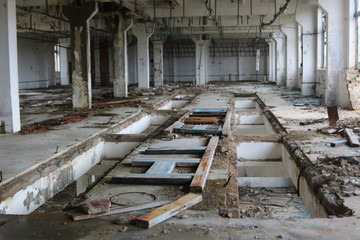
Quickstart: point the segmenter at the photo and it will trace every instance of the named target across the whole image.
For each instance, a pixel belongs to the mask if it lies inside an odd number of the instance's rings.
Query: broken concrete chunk
[[[111,202],[109,199],[101,199],[99,200],[93,200],[89,202],[87,202],[81,205],[81,206],[85,213],[90,214],[95,214],[108,212],[110,210]]]

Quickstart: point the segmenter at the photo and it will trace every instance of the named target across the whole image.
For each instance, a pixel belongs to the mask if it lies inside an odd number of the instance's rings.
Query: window
[[[54,47],[54,52],[55,68],[55,72],[60,72],[60,48],[59,44],[56,44]]]

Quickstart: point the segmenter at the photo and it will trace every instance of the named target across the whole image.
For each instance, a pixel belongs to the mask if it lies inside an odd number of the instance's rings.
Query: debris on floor
[[[136,218],[136,222],[137,226],[143,227],[146,228],[150,228],[160,223],[184,210],[185,210],[202,201],[202,195],[189,193],[190,194],[188,194],[173,202],[169,204],[154,210],[144,215],[140,216]]]
[[[53,126],[54,127],[56,126],[63,125],[75,122],[79,122],[85,119],[89,116],[90,113],[84,113],[80,114],[77,114],[67,115],[63,117],[55,119],[51,119],[40,122],[36,122],[32,124],[23,126],[21,130],[22,134],[26,133],[30,133],[36,131],[44,131],[51,130]]]
[[[267,219],[278,219],[301,218],[311,218],[310,213],[306,209],[300,198],[297,194],[296,188],[261,188],[239,187],[239,198],[240,218],[254,218],[266,220]]]

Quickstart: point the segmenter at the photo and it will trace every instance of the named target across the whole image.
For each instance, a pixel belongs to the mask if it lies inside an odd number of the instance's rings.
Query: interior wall
[[[18,41],[18,55],[19,77],[19,89],[44,88],[48,87],[55,83],[55,71],[54,48],[54,43],[47,43],[35,40],[23,39],[19,38]]]
[[[195,61],[195,57],[177,57],[171,56],[173,57],[168,57],[164,58],[164,81],[167,82],[192,82],[192,84],[195,80],[196,72],[195,65],[196,65]]]
[[[253,41],[237,39],[228,39],[224,40],[216,40],[211,43],[209,50],[209,57],[208,61],[209,71],[209,81],[230,81],[253,80],[264,80],[267,75],[267,62],[269,51],[268,44],[263,41],[259,43],[254,43]],[[164,46],[164,77],[165,81],[174,82],[194,82],[196,74],[195,49],[195,43],[191,40],[183,40],[181,41],[166,42]],[[259,71],[256,71],[256,49],[259,45],[261,50]]]
[[[264,80],[264,78],[267,74],[267,56],[262,56],[260,59],[260,68],[258,72],[256,72],[256,56],[242,56],[240,57],[210,57],[210,81],[230,81],[253,80]]]

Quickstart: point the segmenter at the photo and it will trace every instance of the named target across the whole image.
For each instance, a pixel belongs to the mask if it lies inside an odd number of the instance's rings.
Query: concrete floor
[[[277,220],[237,219],[219,218],[217,211],[188,210],[171,219],[148,230],[141,229],[132,225],[131,220],[133,215],[125,214],[89,220],[85,222],[74,222],[67,216],[61,213],[47,213],[18,217],[0,216],[0,239],[187,239],[260,239],[358,239],[360,231],[360,196],[345,197],[345,204],[355,211],[354,217],[336,218],[298,219]],[[269,107],[289,133],[296,133],[298,143],[311,158],[315,160],[320,156],[329,155],[360,155],[360,149],[344,146],[337,148],[330,148],[329,143],[342,137],[317,133],[317,129],[328,127],[326,122],[304,126],[299,126],[299,122],[303,119],[312,119],[327,118],[326,109],[323,105],[301,105],[308,102],[315,103],[317,99],[285,98],[287,90],[270,85],[236,85],[220,87],[222,92],[216,92],[215,98],[211,93],[204,94],[185,107],[186,110],[195,107],[229,107],[229,100],[226,93],[256,93]],[[0,135],[0,149],[1,169],[4,179],[9,179],[34,165],[51,157],[56,151],[60,151],[102,130],[101,128],[87,128],[90,126],[102,124],[109,126],[135,113],[139,109],[132,107],[119,107],[105,110],[105,113],[113,113],[114,117],[108,125],[109,116],[92,116],[81,122],[68,124],[51,131],[22,135],[14,134]],[[339,108],[339,118],[359,119],[360,113]],[[171,194],[171,188],[159,187],[158,193],[163,192],[164,196],[175,197],[179,196],[178,188]],[[22,116],[26,119],[40,119],[48,116],[35,116]],[[98,185],[90,195],[100,189],[104,189],[104,185]],[[152,102],[159,101],[159,97]]]

